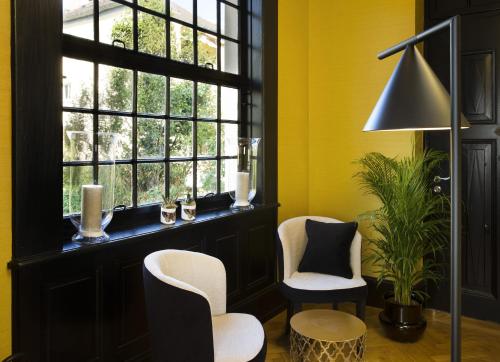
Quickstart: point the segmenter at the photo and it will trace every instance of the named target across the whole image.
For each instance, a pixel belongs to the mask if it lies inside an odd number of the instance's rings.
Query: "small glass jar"
[[[196,219],[196,203],[194,199],[188,194],[186,198],[186,199],[181,202],[181,218],[186,221],[192,221]]]
[[[176,212],[177,206],[170,206],[166,207],[162,206],[161,209],[161,214],[160,219],[161,223],[167,225],[171,225],[175,224],[176,220]]]

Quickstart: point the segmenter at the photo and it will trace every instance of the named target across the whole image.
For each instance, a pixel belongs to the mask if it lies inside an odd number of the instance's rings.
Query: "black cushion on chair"
[[[313,272],[338,276],[350,279],[354,276],[350,264],[350,250],[352,242],[358,226],[357,222],[341,223],[325,223],[306,219],[306,233],[308,238],[308,242],[302,259],[299,265],[298,272]]]

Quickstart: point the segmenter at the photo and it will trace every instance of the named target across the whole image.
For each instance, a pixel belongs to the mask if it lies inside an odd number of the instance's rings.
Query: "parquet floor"
[[[366,362],[376,362],[380,361],[389,362],[438,361],[449,361],[449,337],[450,319],[448,313],[426,309],[425,315],[428,323],[427,328],[422,339],[415,343],[409,344],[398,343],[386,338],[383,334],[378,319],[379,308],[367,307],[366,314],[366,323],[368,328]],[[475,320],[463,317],[462,322],[462,360],[478,362],[487,361],[500,362],[500,324]],[[265,329],[268,340],[268,348],[266,361],[273,362],[290,362],[288,338],[284,336],[285,311],[264,324]],[[354,309],[350,304],[343,304],[339,309],[353,313]],[[305,305],[303,309],[318,308],[328,308],[328,305]]]

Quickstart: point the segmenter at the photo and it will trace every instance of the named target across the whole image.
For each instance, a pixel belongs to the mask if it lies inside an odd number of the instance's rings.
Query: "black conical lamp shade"
[[[450,129],[451,117],[450,96],[438,78],[417,49],[412,46],[407,46],[405,51],[369,118],[363,130],[368,131],[424,130]],[[471,127],[465,118],[461,114],[461,128]]]

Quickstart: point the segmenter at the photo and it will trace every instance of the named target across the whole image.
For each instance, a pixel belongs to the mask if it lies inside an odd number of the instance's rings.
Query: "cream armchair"
[[[278,228],[278,259],[280,270],[280,288],[283,294],[289,301],[287,317],[287,333],[289,329],[289,321],[292,315],[301,309],[301,303],[331,303],[335,309],[338,302],[356,302],[356,315],[363,320],[367,294],[367,285],[361,274],[361,234],[356,232],[350,248],[350,264],[353,274],[353,279],[347,279],[342,277],[318,273],[298,272],[298,267],[303,256],[308,241],[306,233],[305,224],[307,219],[328,223],[338,223],[342,221],[326,217],[316,216],[301,216],[284,221]]]

